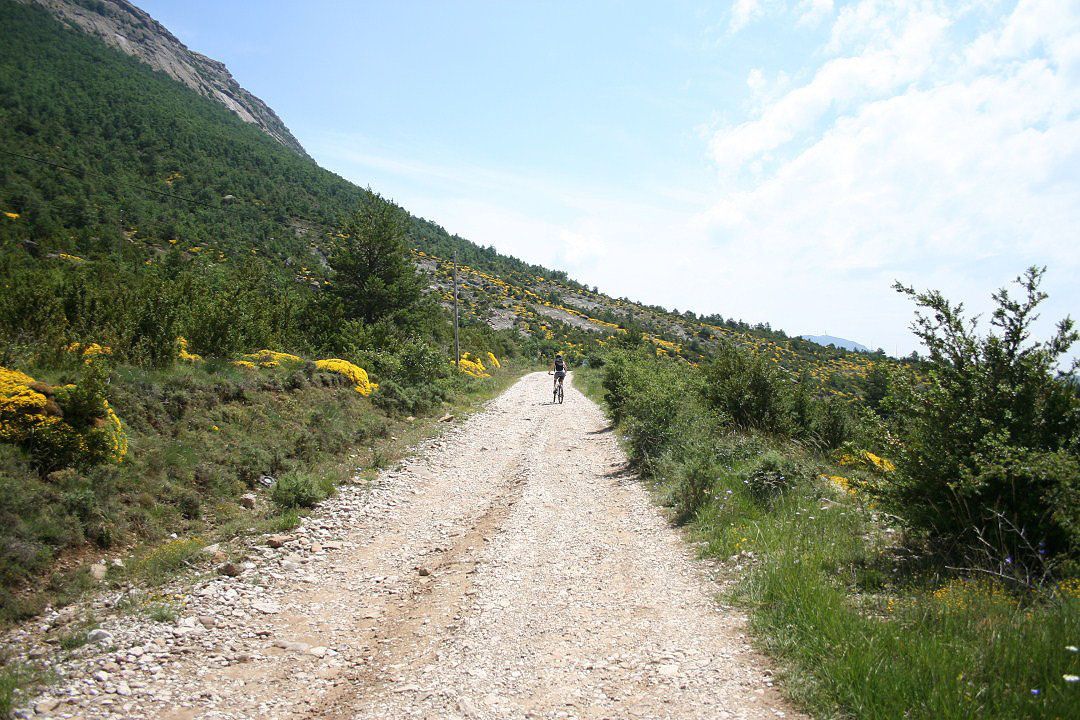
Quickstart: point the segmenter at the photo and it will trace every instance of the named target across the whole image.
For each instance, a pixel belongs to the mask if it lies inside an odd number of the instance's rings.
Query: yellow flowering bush
[[[845,477],[837,475],[825,475],[823,477],[834,484],[853,498],[857,495],[857,490],[853,485],[852,481]]]
[[[487,357],[491,365],[496,369],[501,368],[501,364],[495,355],[491,352],[487,352]]]
[[[0,367],[0,441],[16,444],[26,449],[41,470],[51,470],[74,465],[87,466],[107,462],[120,463],[128,452],[127,438],[120,420],[104,398],[94,390],[73,385],[48,386],[19,371]]]
[[[460,371],[473,377],[478,378],[487,378],[491,377],[482,362],[478,359],[473,359],[468,352],[462,354],[460,361]]]
[[[354,383],[356,391],[365,397],[369,396],[378,388],[377,384],[371,382],[366,371],[358,366],[345,360],[339,359],[324,359],[314,361],[318,369],[340,374],[348,378]]]
[[[178,350],[177,355],[178,359],[190,362],[197,362],[202,360],[201,356],[197,354],[189,352],[188,347],[188,341],[183,337],[178,337],[176,341]]]
[[[85,363],[89,364],[95,357],[112,355],[112,347],[94,343],[84,344],[77,342],[73,342],[64,348],[67,352],[81,356]]]
[[[839,464],[845,466],[861,466],[887,473],[895,470],[896,466],[892,461],[865,450],[861,450],[854,453],[846,453],[841,455],[838,459]]]
[[[234,366],[249,369],[258,369],[255,363],[249,360],[240,359],[242,360],[235,360],[230,363]]]
[[[244,355],[244,359],[261,367],[268,368],[277,367],[282,364],[298,363],[302,363],[303,359],[298,356],[290,354],[267,349],[263,349],[256,352]]]

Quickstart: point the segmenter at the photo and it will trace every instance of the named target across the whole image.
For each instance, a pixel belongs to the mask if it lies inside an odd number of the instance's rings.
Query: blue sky
[[[240,83],[270,104],[319,163],[476,242],[559,269],[606,292],[664,306],[769,323],[792,333],[830,333],[903,354],[917,347],[908,331],[912,307],[889,288],[893,280],[941,289],[978,312],[989,309],[989,294],[1031,264],[1049,265],[1043,326],[1080,308],[1080,4],[1072,0],[851,0],[737,0],[733,2],[394,2],[135,0],[190,47],[226,63]]]

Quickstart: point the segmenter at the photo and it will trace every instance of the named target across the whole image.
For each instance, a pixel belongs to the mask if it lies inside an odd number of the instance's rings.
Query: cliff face
[[[282,121],[268,105],[239,85],[224,64],[189,49],[177,38],[148,14],[125,0],[22,0],[35,3],[47,9],[62,21],[94,36],[161,71],[207,97],[220,102],[246,122],[254,124],[287,147],[307,158],[306,152]]]

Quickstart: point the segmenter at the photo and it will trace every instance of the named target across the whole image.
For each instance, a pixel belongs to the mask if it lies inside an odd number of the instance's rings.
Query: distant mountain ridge
[[[205,96],[222,104],[243,120],[256,126],[285,146],[305,157],[307,153],[283,122],[266,103],[239,85],[223,63],[191,50],[150,15],[125,0],[19,0],[43,7],[59,19],[146,63]]]
[[[855,341],[829,335],[807,335],[800,335],[801,338],[823,346],[833,345],[835,347],[856,352],[872,352],[869,348]]]

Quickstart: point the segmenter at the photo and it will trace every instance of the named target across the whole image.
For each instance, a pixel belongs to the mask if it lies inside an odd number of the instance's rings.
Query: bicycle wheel
[[[558,401],[561,405],[563,403],[564,395],[563,389],[563,385],[560,381],[557,392]]]

